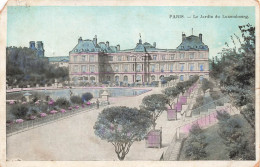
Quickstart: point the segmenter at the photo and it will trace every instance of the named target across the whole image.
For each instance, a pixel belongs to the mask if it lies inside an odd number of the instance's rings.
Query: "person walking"
[[[98,99],[97,99],[96,103],[97,107],[98,110],[99,108],[99,103],[100,103]]]

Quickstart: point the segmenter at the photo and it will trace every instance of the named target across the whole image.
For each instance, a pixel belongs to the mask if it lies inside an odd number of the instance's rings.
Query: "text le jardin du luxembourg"
[[[189,16],[181,15],[169,14],[169,18],[172,19],[182,19],[186,18],[199,19],[220,19],[222,18],[227,19],[231,19],[229,18],[234,19],[232,18],[237,19],[235,18],[242,19],[247,19],[250,17],[246,15],[222,15],[224,14],[220,15],[193,15]]]

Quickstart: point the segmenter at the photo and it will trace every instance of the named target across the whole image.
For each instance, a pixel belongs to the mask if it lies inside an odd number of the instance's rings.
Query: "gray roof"
[[[57,57],[48,57],[48,61],[51,62],[69,62],[69,56],[61,56]]]
[[[177,50],[186,50],[184,51],[191,50],[209,50],[208,46],[203,43],[198,36],[191,35],[191,36],[186,37],[182,42],[177,48]]]
[[[99,47],[96,47],[93,42],[94,41],[87,39],[89,40],[83,40],[78,42],[78,43],[73,49],[71,52],[71,53],[75,53],[88,52],[98,52],[100,50]]]
[[[111,53],[118,52],[117,48],[115,47],[117,46],[108,46],[103,42],[99,42],[96,46],[92,40],[86,39],[88,40],[82,40],[78,42],[78,43],[73,49],[70,53],[74,53],[89,52],[100,52]]]

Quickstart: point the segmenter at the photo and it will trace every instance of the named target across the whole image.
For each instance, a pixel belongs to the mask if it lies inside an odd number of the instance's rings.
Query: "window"
[[[181,46],[181,49],[184,49],[184,46]]]
[[[115,76],[115,82],[119,82],[119,76]]]
[[[174,56],[176,55],[172,54],[174,55],[170,55],[172,61],[173,59],[174,61]]]
[[[90,72],[93,73],[95,72],[95,66],[94,65],[90,65]]]
[[[137,75],[136,80],[136,82],[141,82],[141,76],[139,75]]]
[[[194,64],[189,64],[190,68],[190,71],[193,71],[194,67]]]
[[[117,65],[115,65],[115,72],[118,72],[119,70],[119,66]]]
[[[113,61],[113,56],[109,56],[108,59],[109,61]]]
[[[173,72],[173,64],[170,64],[170,72]]]
[[[84,66],[81,66],[81,70],[83,73],[86,72],[86,65],[82,65]]]
[[[204,54],[202,53],[200,53],[200,58],[204,58]]]
[[[78,65],[74,65],[74,72],[78,72]]]
[[[184,64],[182,62],[180,65],[180,71],[183,71],[184,69]]]
[[[122,57],[120,56],[118,56],[118,61],[121,61],[122,59]]]
[[[161,65],[161,72],[164,72],[164,65],[165,64]]]
[[[202,81],[204,77],[202,75],[198,78],[200,78],[200,81]]]
[[[152,82],[153,81],[155,81],[155,76],[153,74],[151,77]]]
[[[128,77],[126,76],[124,76],[123,80],[126,84],[128,81]]]
[[[156,60],[157,59],[157,55],[153,55],[153,60]]]
[[[151,71],[154,72],[155,72],[155,64],[152,64],[151,67]]]
[[[190,53],[190,59],[194,59],[194,53]]]
[[[127,56],[127,61],[130,61],[130,56]]]
[[[204,69],[203,64],[199,64],[199,67],[200,71],[204,71]]]
[[[139,72],[141,71],[141,65],[139,64],[137,64],[137,68],[136,71]]]
[[[107,76],[107,81],[110,81],[111,77],[110,79],[110,76]]]
[[[107,72],[110,72],[111,71],[111,67],[109,66],[107,66]]]
[[[180,59],[184,59],[185,54],[184,53],[180,53]]]
[[[127,72],[128,70],[128,65],[124,65],[124,71]]]
[[[182,74],[180,77],[180,81],[184,81],[184,76]]]
[[[77,56],[74,56],[74,62],[77,62]]]
[[[91,55],[90,58],[90,62],[94,62],[94,55]]]
[[[86,56],[84,55],[83,54],[81,62],[82,61],[86,61]]]
[[[165,60],[166,58],[166,56],[164,54],[162,57],[162,60]]]

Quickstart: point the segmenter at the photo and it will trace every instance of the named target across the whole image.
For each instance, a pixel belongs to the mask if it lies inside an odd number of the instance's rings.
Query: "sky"
[[[131,49],[135,47],[139,39],[139,34],[141,34],[142,41],[151,43],[156,42],[157,48],[168,49],[175,49],[181,42],[181,35],[183,31],[187,36],[203,33],[203,41],[209,48],[210,57],[215,57],[220,50],[224,47],[225,42],[232,43],[230,36],[234,34],[241,36],[238,26],[248,24],[255,25],[255,7],[182,7],[164,6],[160,7],[156,6],[150,7],[134,6],[128,7],[124,6],[120,7],[106,6],[76,6],[72,7],[58,6],[42,6],[38,7],[14,6],[8,6],[7,15],[7,46],[14,46],[29,47],[29,41],[44,41],[45,56],[49,57],[54,56],[68,56],[70,51],[76,46],[79,37],[92,40],[95,35],[97,35],[98,42],[104,42],[109,41],[110,45],[117,46],[115,45],[120,44],[121,49]],[[248,18],[222,18],[222,15],[229,15],[248,16]],[[184,15],[184,18],[170,18],[170,15]],[[213,18],[200,18],[201,15],[212,15]],[[193,19],[193,14],[199,17]],[[221,18],[215,18],[217,14]]]

